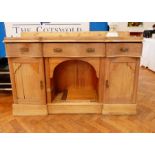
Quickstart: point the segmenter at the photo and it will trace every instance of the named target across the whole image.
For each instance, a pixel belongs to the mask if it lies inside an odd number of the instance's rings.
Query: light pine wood
[[[71,37],[73,40],[73,36],[76,40],[77,39],[84,37],[88,37],[87,39],[91,37],[95,38],[96,39],[95,37],[100,38],[98,37],[102,38],[100,37],[106,37],[107,32],[105,31],[104,33],[103,31],[99,32],[100,31],[96,32],[95,31],[91,32],[71,32],[73,33],[64,32],[58,33],[60,32],[52,32],[52,38],[59,38],[59,39],[63,38],[65,39]],[[49,32],[23,32],[22,34],[21,32],[21,37],[50,37],[51,39],[51,33]],[[118,32],[119,36],[122,37],[128,37],[130,36],[130,32],[125,32],[121,31],[123,32]]]
[[[49,114],[63,114],[61,113],[75,114],[86,113],[84,114],[91,113],[89,114],[97,113],[101,113],[102,109],[102,104],[90,102],[85,102],[87,101],[83,102],[79,101],[76,103],[71,102],[64,103],[64,104],[60,102],[61,103],[49,104],[48,105],[48,110]]]
[[[52,102],[50,101],[54,99],[54,92],[55,94],[54,90],[53,77],[54,76],[50,77],[50,74],[51,70],[50,72],[49,58],[45,58],[45,72],[46,86],[46,91],[47,103],[48,103]]]
[[[5,40],[10,69],[14,100],[15,107],[13,106],[14,111],[13,114],[21,115],[22,106],[24,115],[28,115],[34,113],[35,116],[39,113],[37,107],[43,105],[44,109],[46,106],[47,113],[92,113],[115,114],[136,114],[136,104],[138,84],[138,79],[139,65],[142,47],[141,38],[136,38],[130,37],[125,33],[120,33],[121,35],[117,38],[106,38],[106,33],[98,32],[91,33],[90,31],[85,33],[63,33],[55,34],[49,33],[41,35],[43,33],[32,33],[29,37],[26,36],[14,39],[6,38]],[[32,112],[30,109],[32,104]]]
[[[43,59],[41,58],[13,58],[9,60],[10,69],[10,73],[11,73],[13,77],[12,80],[13,90],[15,103],[22,104],[44,104],[46,103],[45,84],[44,74]]]
[[[107,43],[106,46],[106,53],[107,57],[111,57],[122,56],[135,57],[139,57],[141,56],[142,48],[142,44],[138,43]]]
[[[61,68],[64,68],[64,66],[60,64],[64,63],[67,64],[68,64],[66,70],[67,68],[68,72],[65,76],[65,70],[63,69],[62,71],[64,72],[64,76],[67,78],[65,81],[65,83],[62,81],[64,81],[64,77],[60,76],[62,83],[63,83],[66,84],[66,81],[68,78],[69,83],[71,83],[71,79],[75,82],[77,78],[76,76],[74,79],[72,74],[75,72],[74,76],[78,75],[77,74],[77,69],[78,63],[79,61],[82,66],[79,68],[78,66],[80,72],[79,75],[83,76],[83,74],[87,74],[92,72],[88,71],[93,68],[95,69],[94,73],[95,73],[98,79],[99,79],[99,72],[100,72],[99,68],[100,62],[100,58],[74,58],[76,59],[70,58],[45,58],[45,60],[46,66],[45,64],[46,70],[46,79],[47,97],[47,103],[50,103],[54,98],[54,91],[55,93],[54,84],[53,86],[54,82],[53,75],[54,77],[54,72],[56,69],[56,67]],[[92,83],[96,82],[94,81],[91,82],[91,78],[92,77],[86,76],[87,79],[90,80],[86,83],[90,82],[89,81]],[[60,71],[57,71],[58,76],[59,76],[59,72],[61,72],[61,69],[58,70]],[[98,90],[99,88],[100,90],[100,86],[96,86]],[[72,63],[74,64],[73,66],[71,65]],[[80,79],[79,84],[82,79],[81,80]],[[87,68],[91,68],[89,69]],[[85,71],[86,69],[86,73]],[[86,79],[85,81],[87,81]],[[89,84],[88,86],[90,86]],[[59,64],[59,67],[58,66]]]
[[[72,88],[72,87],[68,89],[68,92],[66,100],[90,100],[94,101],[98,100],[97,94],[97,90],[94,89],[96,88],[91,88],[90,86],[90,88],[82,86],[81,88]]]
[[[48,79],[46,80],[50,82],[47,86],[49,89],[51,86],[52,85],[52,89],[53,89],[58,92],[63,92],[61,91],[67,90],[68,94],[68,96],[79,96],[77,95],[72,95],[78,93],[78,92],[81,93],[81,95],[84,90],[90,92],[95,92],[95,90],[97,94],[99,88],[98,87],[98,80],[99,80],[93,66],[90,65],[91,62],[95,67],[97,69],[98,75],[99,73],[99,67],[100,59],[93,58],[96,59],[91,61],[88,59],[86,58],[82,59],[73,59],[75,60],[69,59],[70,60],[65,59],[67,61],[63,61],[64,59],[59,59],[61,58],[55,59],[56,58],[52,59],[52,57],[49,62],[50,63],[50,67],[49,72],[51,73],[50,77],[48,73],[47,74]],[[86,95],[85,98],[83,95],[83,99],[87,99]],[[68,93],[71,92],[70,90],[71,90],[75,93]],[[94,65],[94,63],[95,61],[95,64],[99,64],[98,65]],[[52,80],[54,84],[53,86],[52,83]],[[48,104],[50,102],[49,100]],[[55,89],[54,87],[55,84]],[[93,97],[94,99],[94,94]]]
[[[99,79],[100,69],[100,58],[49,58],[49,65],[50,73],[50,77],[53,77],[53,73],[57,65],[59,65],[59,64],[64,62],[67,61],[72,60],[76,60],[83,61],[89,63],[92,67],[93,65],[93,69],[94,68],[96,72],[96,75]]]
[[[105,104],[104,103],[103,108],[102,114],[106,114],[117,115],[125,115],[130,114],[128,115],[135,114],[136,114],[136,104]]]
[[[105,55],[105,44],[103,43],[51,43],[53,44],[48,43],[44,43],[43,46],[43,53],[44,57],[104,57]]]
[[[72,60],[64,62],[63,63],[58,65],[55,69],[54,72],[54,83],[58,91],[61,91],[70,88],[75,88],[82,89],[86,88],[95,89],[97,88],[97,82],[98,80],[96,76],[96,73],[93,67],[91,66],[86,62],[81,61],[77,60]]]
[[[17,86],[16,86],[15,82],[14,69],[12,63],[12,58],[8,58],[8,65],[9,63],[8,67],[9,65],[10,78],[12,90],[13,94],[12,92],[13,96],[14,101],[13,104],[17,104],[18,103],[17,100],[17,91],[19,90],[16,90]]]
[[[88,38],[95,39],[100,39],[98,38],[102,39],[106,36],[106,32],[100,31],[102,32],[97,32],[93,31],[95,32],[70,32],[72,33],[64,32],[51,32],[53,33],[45,32],[25,32],[24,34],[24,31],[21,35],[22,38],[28,37],[31,38],[29,37],[35,38],[39,38],[40,40],[43,39],[47,39],[45,38],[54,40],[56,39],[61,40],[61,39],[63,40],[72,39],[70,40],[76,39],[74,40],[83,39],[90,39]]]
[[[7,57],[42,57],[42,44],[36,43],[9,43],[5,45],[7,52]]]
[[[130,104],[135,103],[135,96],[136,92],[137,80],[138,70],[136,69],[137,67],[137,62],[139,65],[139,63],[136,58],[128,58],[122,57],[120,58],[111,58],[107,59],[106,64],[106,84],[105,89],[106,87],[105,94],[105,103],[112,104]]]
[[[47,110],[47,106],[45,105],[35,105],[21,104],[13,104],[13,115],[25,116],[38,115],[46,115],[48,114]]]
[[[140,68],[139,79],[138,93],[137,106],[137,115],[109,115],[105,116],[98,114],[58,114],[53,114],[46,116],[22,116],[18,117],[12,115],[12,106],[13,98],[11,93],[6,93],[0,92],[0,132],[3,133],[155,133],[155,125],[154,121],[155,113],[155,73],[145,68]]]
[[[19,38],[5,38],[4,42],[7,43],[13,43],[21,42],[19,43],[30,42],[28,43],[37,42],[41,43],[43,42],[47,43],[48,42],[68,42],[105,42],[142,42],[143,37],[131,37],[129,34],[129,32],[119,32],[119,37],[106,37],[107,32],[100,31],[102,32],[82,32],[62,33],[64,32],[59,33],[39,32],[35,32],[23,33],[21,37]]]
[[[98,81],[99,87],[98,95],[99,101],[100,103],[104,104],[105,102],[105,93],[106,79],[106,58],[101,58],[100,61],[100,65],[99,63],[100,69],[99,82]]]

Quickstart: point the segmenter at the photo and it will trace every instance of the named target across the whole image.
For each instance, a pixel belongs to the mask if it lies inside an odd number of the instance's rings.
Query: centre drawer
[[[43,53],[44,57],[104,57],[105,55],[105,44],[103,43],[44,43],[43,46]]]
[[[139,57],[141,56],[142,47],[142,43],[107,43],[106,46],[106,56],[108,57],[123,56]]]

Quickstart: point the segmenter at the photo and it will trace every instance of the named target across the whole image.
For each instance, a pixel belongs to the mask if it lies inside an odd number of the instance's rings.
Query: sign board
[[[89,31],[89,22],[77,22],[73,23],[69,22],[65,23],[59,22],[58,23],[54,22],[37,22],[33,23],[27,22],[18,23],[6,22],[5,24],[6,36],[9,37],[20,37],[21,33],[24,32],[76,32],[85,31]]]

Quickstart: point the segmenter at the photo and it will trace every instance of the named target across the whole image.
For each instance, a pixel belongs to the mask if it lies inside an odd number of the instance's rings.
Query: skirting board
[[[69,114],[80,114],[84,113],[86,114],[90,113],[88,114],[93,113],[91,114],[96,113],[101,114],[102,108],[102,104],[93,104],[87,105],[89,104],[83,105],[74,104],[76,105],[72,104],[73,105],[62,104],[48,104],[48,113],[51,114],[62,114],[60,113],[64,114],[62,113]]]
[[[57,104],[39,105],[35,105],[17,104],[13,104],[13,115],[24,116],[40,115],[55,114],[78,114],[82,113],[89,114],[93,113],[100,114],[109,115],[107,114],[120,115],[125,115],[136,114],[136,104],[103,104],[105,105],[99,104],[95,104],[87,105],[89,104],[84,105],[76,104],[69,105],[65,104]],[[102,109],[103,107],[103,111]]]
[[[49,114],[47,112],[47,105],[33,105],[19,104],[13,104],[13,115],[27,116],[32,115],[45,115]]]
[[[103,107],[102,114],[106,114],[121,115],[126,115],[124,114],[128,115],[132,114],[136,114],[136,104],[104,104]]]

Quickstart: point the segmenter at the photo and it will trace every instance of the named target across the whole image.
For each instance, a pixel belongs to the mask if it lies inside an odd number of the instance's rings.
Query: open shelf
[[[92,102],[96,102],[97,100],[97,92],[95,90],[83,89],[70,88],[70,89],[64,91],[57,94],[54,99],[53,101],[54,103],[59,102],[72,102],[77,101],[82,102],[80,101]]]
[[[0,71],[0,75],[4,75],[5,74],[9,75],[11,73],[9,72]]]
[[[53,73],[53,78],[51,79],[52,95],[51,102],[54,103],[65,103],[70,104],[70,102],[73,104],[77,104],[77,102],[81,103],[85,102],[89,103],[94,102],[98,102],[98,78],[97,78],[95,69],[88,63],[83,61],[77,60],[69,60],[62,63],[58,64]]]

